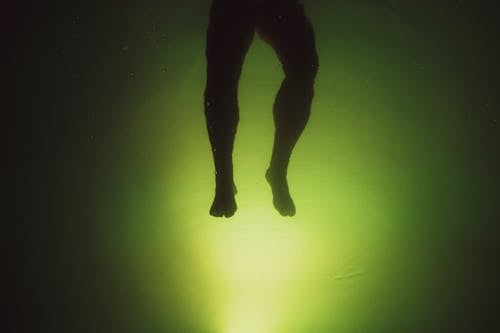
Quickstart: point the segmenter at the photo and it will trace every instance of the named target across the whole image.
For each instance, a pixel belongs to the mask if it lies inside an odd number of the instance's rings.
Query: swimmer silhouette
[[[232,152],[239,116],[238,95],[238,84],[245,56],[252,41],[255,32],[274,49],[281,63],[285,77],[275,99],[273,114],[275,128],[274,143],[271,160],[265,176],[272,190],[274,207],[282,216],[294,216],[296,211],[295,205],[289,192],[287,180],[287,170],[292,151],[303,131],[309,118],[314,91],[314,82],[318,68],[318,60],[313,29],[311,24],[305,15],[303,5],[296,0],[214,0],[211,7],[206,46],[207,68],[207,79],[204,97],[206,123],[215,166],[215,196],[209,214],[216,217],[232,217],[237,209],[235,198],[236,188],[233,178]]]

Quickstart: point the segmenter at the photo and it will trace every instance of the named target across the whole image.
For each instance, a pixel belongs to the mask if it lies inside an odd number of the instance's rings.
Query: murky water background
[[[29,322],[43,331],[86,332],[194,332],[241,333],[308,332],[452,332],[455,328],[480,327],[492,319],[496,270],[494,259],[498,212],[499,73],[494,8],[482,1],[305,1],[307,12],[315,28],[320,65],[311,120],[292,157],[288,180],[299,212],[293,219],[283,219],[274,210],[264,174],[271,153],[273,129],[271,107],[283,75],[273,51],[257,37],[247,57],[240,84],[240,121],[235,150],[238,212],[231,220],[218,220],[207,215],[213,192],[213,168],[202,110],[205,79],[204,39],[210,1],[148,1],[139,3],[110,1],[29,6],[20,11],[17,67],[15,84],[19,92],[19,157],[17,202],[21,203],[16,253],[18,271],[16,305],[29,311]]]

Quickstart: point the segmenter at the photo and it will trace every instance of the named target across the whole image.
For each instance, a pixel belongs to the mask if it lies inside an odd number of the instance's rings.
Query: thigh
[[[252,41],[255,27],[255,11],[252,6],[243,4],[238,1],[230,0],[215,0],[212,5],[210,13],[210,20],[207,32],[206,53],[208,69],[208,74],[220,77],[226,74],[238,74],[240,73],[244,58]]]
[[[318,59],[313,28],[305,13],[303,5],[294,0],[277,0],[261,7],[257,20],[257,31],[262,38],[273,47],[279,58],[286,72],[293,71],[300,68],[306,68],[316,70],[318,63]]]

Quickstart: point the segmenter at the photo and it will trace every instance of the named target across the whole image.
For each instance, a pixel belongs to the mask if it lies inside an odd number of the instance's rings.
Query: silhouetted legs
[[[273,111],[275,126],[274,146],[270,164],[265,176],[272,189],[274,206],[282,216],[291,216],[295,215],[295,206],[289,192],[286,175],[291,154],[296,143],[303,131],[309,118],[313,94],[313,87],[318,65],[313,30],[303,11],[303,7],[292,0],[277,1],[271,4],[255,5],[242,5],[243,2],[216,0],[212,8],[210,25],[207,34],[207,84],[205,94],[205,112],[207,125],[216,171],[216,186],[215,197],[210,212],[210,215],[232,217],[237,207],[234,199],[235,189],[233,178],[232,156],[233,146],[238,120],[238,104],[237,97],[238,83],[244,59],[252,40],[255,28],[263,39],[271,45],[276,52],[282,64],[285,76],[276,98]]]

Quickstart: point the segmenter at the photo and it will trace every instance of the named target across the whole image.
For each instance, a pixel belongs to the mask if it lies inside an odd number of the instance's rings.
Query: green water
[[[204,39],[210,1],[195,0],[183,3],[150,0],[145,2],[58,4],[22,10],[17,78],[19,83],[19,156],[17,199],[20,204],[16,252],[19,271],[17,305],[27,313],[18,322],[36,326],[40,332],[191,332],[224,333],[339,332],[456,332],[456,328],[479,327],[491,319],[496,271],[493,258],[498,210],[499,75],[493,7],[474,1],[304,1],[314,27],[320,62],[311,119],[291,158],[289,185],[297,207],[297,217],[283,218],[275,211],[264,175],[270,157],[273,137],[272,104],[283,75],[277,58],[266,44],[256,37],[247,57],[239,87],[240,117],[234,156],[238,210],[232,219],[215,219],[208,215],[213,193],[213,167],[203,114],[203,92],[205,81]]]

